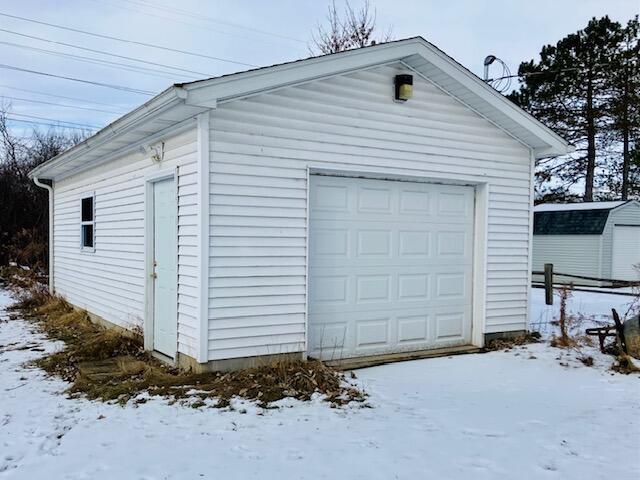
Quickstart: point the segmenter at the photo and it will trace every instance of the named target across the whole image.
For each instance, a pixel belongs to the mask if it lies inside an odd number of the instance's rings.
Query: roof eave
[[[575,149],[562,137],[524,110],[519,107],[472,72],[460,64],[436,47],[420,37],[420,48],[426,50],[428,54],[422,53],[424,57],[444,72],[452,76],[457,74],[458,80],[471,91],[483,97],[506,115],[540,138],[548,146],[544,148],[534,149],[535,158],[563,155],[571,152]]]
[[[535,145],[528,144],[537,158],[567,154],[573,149],[564,139],[513,103],[460,64],[421,37],[407,39],[349,51],[297,61],[206,80],[174,85],[131,112],[123,116],[84,141],[41,165],[30,172],[28,176],[46,179],[54,178],[59,167],[102,145],[134,129],[155,116],[180,103],[199,108],[215,108],[218,103],[300,83],[395,61],[417,54],[448,75],[510,121],[520,126],[531,134],[531,139],[536,138]]]
[[[56,168],[76,158],[86,152],[106,143],[136,127],[148,119],[153,117],[179,103],[184,102],[187,95],[186,91],[178,86],[171,86],[139,107],[124,115],[102,129],[95,134],[60,154],[36,167],[28,173],[29,178],[54,179]]]

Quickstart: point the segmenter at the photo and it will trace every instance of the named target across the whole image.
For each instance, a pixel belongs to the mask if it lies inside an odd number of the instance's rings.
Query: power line
[[[221,20],[205,15],[184,9],[181,9],[164,5],[159,5],[144,1],[126,0],[120,0],[123,2],[154,9],[187,17],[227,26],[277,38],[301,43],[306,45],[306,41],[293,37],[251,27],[245,26],[231,22]],[[218,32],[223,34],[232,35],[224,32]]]
[[[4,64],[0,64],[0,68],[8,69],[28,73],[45,76],[62,79],[87,84],[124,91],[132,93],[136,93],[150,96],[154,95],[154,92],[130,88],[130,87],[104,83],[64,76],[57,75],[49,73],[27,69]]]
[[[6,96],[0,94],[0,99],[5,98],[11,100],[42,104],[47,105],[68,108],[100,112],[104,113],[115,114],[119,114],[123,112],[86,107],[64,104],[57,103],[38,100],[27,99],[23,98]]]
[[[583,71],[587,69],[584,67],[571,67],[562,69],[554,70],[550,70],[535,72],[531,72],[520,74],[515,74],[502,76],[485,80],[485,82],[490,82],[503,79],[523,77],[552,74],[557,74],[572,71]],[[611,62],[605,62],[601,63],[595,63],[589,66],[591,67],[602,67],[611,65]]]
[[[133,12],[146,17],[153,17],[161,19],[165,22],[169,21],[194,28],[200,29],[217,34],[245,40],[256,41],[263,43],[266,41],[261,38],[243,36],[243,32],[239,33],[230,32],[216,28],[215,28],[208,24],[203,24],[176,17],[175,15],[181,15],[183,14],[169,12],[165,15],[163,11],[157,13],[123,4],[114,4],[105,0],[90,0],[101,5],[121,11],[124,10]],[[206,22],[206,19],[198,19],[201,20]],[[152,6],[148,6],[149,8],[153,8]],[[142,6],[147,8],[147,5]]]
[[[16,19],[28,22],[82,34],[105,39],[152,48],[198,57],[250,67],[256,67],[257,65],[250,64],[204,54],[157,45],[144,42],[126,39],[103,34],[96,33],[59,25],[0,12],[0,16]]]
[[[213,76],[210,74],[181,68],[159,63],[122,55],[110,53],[73,44],[53,40],[45,38],[4,29],[0,28],[0,31],[6,33],[23,37],[37,40],[48,43],[72,48],[99,54],[116,58],[124,59],[155,66],[166,68],[168,68],[179,71],[197,75],[199,76],[194,78]]]
[[[64,96],[35,90],[26,89],[15,87],[3,84],[0,84],[0,87],[8,89],[22,92],[29,93],[56,98],[58,98],[86,103],[111,107],[113,104],[106,103],[102,102],[75,97]],[[124,110],[116,113],[126,113]]]
[[[37,125],[41,125],[53,127],[80,130],[98,130],[94,128],[86,128],[80,127],[68,126],[52,123],[25,120],[17,119],[9,117],[6,117],[8,121],[15,122]]]
[[[11,112],[10,115],[14,116],[18,116],[28,118],[33,118],[39,120],[49,121],[50,122],[63,123],[80,127],[84,127],[97,130],[101,128],[97,126],[93,125],[79,123],[67,121],[60,120],[47,117]]]
[[[64,58],[69,58],[77,61],[105,66],[111,68],[116,68],[120,70],[124,70],[151,76],[163,78],[174,79],[176,75],[176,72],[171,72],[133,65],[105,60],[91,57],[85,57],[64,52],[60,52],[9,42],[0,41],[0,45],[4,45],[17,48],[29,50]]]

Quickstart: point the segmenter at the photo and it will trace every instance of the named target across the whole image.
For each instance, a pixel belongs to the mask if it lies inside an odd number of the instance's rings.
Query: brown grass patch
[[[619,373],[625,374],[629,374],[640,373],[640,368],[636,366],[630,356],[624,353],[622,353],[616,357],[616,362],[612,365],[611,369]]]
[[[579,356],[578,359],[580,361],[586,366],[591,367],[594,365],[594,358],[591,356],[586,356],[582,355],[584,356]]]
[[[574,348],[579,346],[579,341],[574,338],[570,336],[554,336],[550,342],[550,346],[558,348]]]
[[[93,323],[86,312],[75,309],[64,300],[35,291],[32,295],[23,296],[16,306],[28,317],[38,322],[49,337],[63,341],[65,345],[62,350],[39,359],[34,363],[49,373],[63,378],[72,384],[67,391],[72,396],[85,396],[90,399],[127,403],[130,399],[143,404],[144,398],[135,399],[142,393],[165,397],[197,407],[205,405],[228,407],[235,396],[257,402],[259,406],[267,408],[274,402],[289,397],[305,401],[310,399],[317,393],[334,406],[344,405],[352,401],[364,402],[367,396],[341,373],[316,360],[306,362],[283,359],[262,367],[226,373],[220,372],[197,374],[179,371],[160,362],[144,351],[140,342]]]
[[[26,290],[30,290],[37,286],[42,287],[39,289],[46,291],[46,276],[38,269],[28,269],[15,265],[9,265],[7,266],[0,266],[0,277],[7,285],[10,288],[18,293],[24,292]]]

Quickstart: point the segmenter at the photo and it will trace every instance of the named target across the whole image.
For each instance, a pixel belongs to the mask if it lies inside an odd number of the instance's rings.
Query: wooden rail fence
[[[553,264],[544,264],[544,271],[533,271],[532,274],[545,277],[543,282],[533,282],[533,287],[545,288],[545,303],[548,305],[553,305],[553,289],[554,285],[561,286],[573,286],[572,282],[561,282],[556,280],[557,276],[570,279],[585,280],[604,283],[613,288],[640,286],[640,281],[634,281],[604,278],[555,272],[553,268]],[[614,294],[633,296],[636,295],[631,292],[606,292]],[[583,288],[574,288],[573,289],[579,291],[593,291]]]

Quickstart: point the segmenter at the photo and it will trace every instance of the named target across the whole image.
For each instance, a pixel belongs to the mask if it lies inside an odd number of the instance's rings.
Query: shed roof
[[[123,116],[84,141],[33,170],[29,176],[45,179],[60,179],[109,160],[144,145],[150,138],[156,141],[163,136],[171,135],[176,127],[192,119],[198,114],[221,103],[278,88],[298,84],[333,75],[338,75],[397,61],[454,97],[532,150],[536,157],[566,154],[572,149],[565,140],[505,97],[443,52],[420,36],[372,46],[255,69],[194,82],[173,85],[141,106]]]
[[[563,204],[556,204],[552,203],[546,204],[541,204],[534,207],[534,212],[553,211],[587,210],[597,210],[604,209],[609,210],[620,206],[628,202],[623,200],[624,201],[614,201],[592,202],[571,203]]]
[[[598,235],[603,233],[610,211],[631,202],[627,201],[610,201],[608,202],[591,202],[564,204],[542,204],[534,207],[534,235]]]

